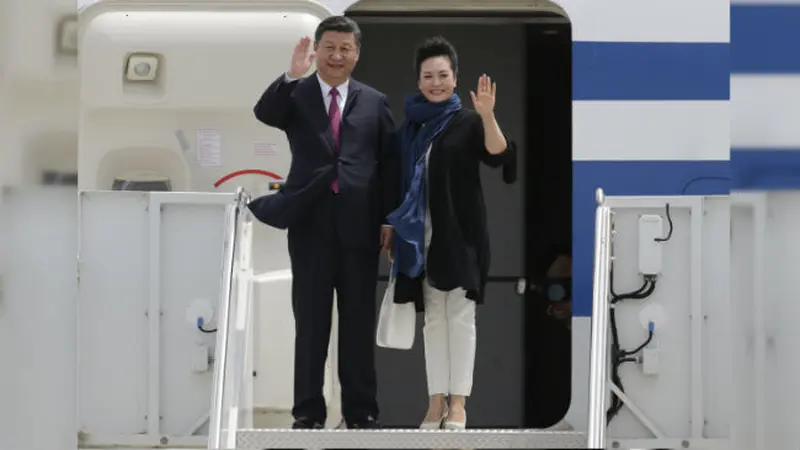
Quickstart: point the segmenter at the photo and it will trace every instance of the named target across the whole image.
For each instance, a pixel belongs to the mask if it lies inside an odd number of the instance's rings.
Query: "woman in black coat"
[[[504,173],[513,178],[516,162],[516,148],[501,131],[494,114],[496,86],[487,75],[480,76],[476,91],[470,93],[474,110],[462,108],[459,97],[454,93],[458,72],[458,58],[454,47],[442,38],[432,38],[421,44],[416,53],[416,67],[419,91],[405,99],[405,121],[398,133],[403,163],[404,201],[388,218],[396,233],[394,245],[392,274],[395,281],[395,303],[414,302],[425,314],[424,338],[427,378],[430,398],[428,411],[421,428],[462,429],[466,427],[465,400],[471,393],[476,341],[475,307],[483,302],[490,260],[486,212],[479,172],[481,162],[493,167],[506,166]]]

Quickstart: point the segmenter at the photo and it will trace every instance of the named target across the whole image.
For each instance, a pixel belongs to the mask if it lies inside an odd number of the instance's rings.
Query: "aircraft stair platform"
[[[250,198],[241,188],[236,194],[235,207],[229,209],[226,230],[222,297],[220,301],[212,406],[210,420],[208,450],[262,450],[268,448],[343,449],[372,448],[436,449],[453,448],[606,448],[606,413],[608,345],[607,345],[610,269],[611,211],[604,203],[602,191],[597,191],[593,308],[588,420],[588,432],[522,429],[470,429],[462,431],[403,429],[361,430],[333,429],[316,430],[254,429],[251,387],[245,375],[251,371],[248,350],[251,346],[252,271],[249,267],[249,251],[253,220],[246,206]]]
[[[456,449],[460,448],[481,449],[516,448],[586,448],[586,433],[517,429],[469,430],[460,431],[446,430],[423,430],[395,429],[371,431],[367,430],[294,430],[240,429],[236,436],[236,449],[249,450],[272,448],[320,448],[341,449],[364,448],[376,449],[380,448],[427,449]]]

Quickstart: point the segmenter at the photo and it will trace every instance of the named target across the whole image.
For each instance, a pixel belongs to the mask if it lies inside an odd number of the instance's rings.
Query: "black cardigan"
[[[465,108],[456,113],[446,128],[433,143],[428,164],[427,192],[432,223],[432,234],[425,270],[421,276],[414,279],[399,273],[395,283],[395,303],[415,303],[417,311],[423,311],[422,282],[425,276],[433,287],[442,291],[449,291],[460,287],[467,291],[467,297],[479,304],[483,303],[491,257],[485,205],[479,170],[481,162],[495,168],[503,165],[503,179],[507,184],[516,181],[517,151],[515,143],[508,138],[506,151],[497,155],[490,154],[485,148],[483,123],[479,115],[473,110]]]

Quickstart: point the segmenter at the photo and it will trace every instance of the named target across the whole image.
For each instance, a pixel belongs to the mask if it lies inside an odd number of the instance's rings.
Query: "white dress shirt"
[[[330,106],[332,98],[330,94],[332,87],[323,80],[318,73],[316,75],[320,85],[326,113],[327,115],[330,110]],[[343,114],[349,87],[349,79],[343,83],[336,87],[339,94],[337,98],[337,103],[339,108],[340,114]],[[297,79],[290,76],[286,72],[285,77],[286,82],[291,82],[297,80]]]

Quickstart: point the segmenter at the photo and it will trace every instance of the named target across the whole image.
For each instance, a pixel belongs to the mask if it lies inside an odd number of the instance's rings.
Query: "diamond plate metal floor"
[[[526,430],[468,430],[460,431],[438,430],[337,430],[242,429],[237,432],[237,450],[263,450],[269,448],[380,449],[462,449],[541,448],[586,448],[586,438],[584,433],[568,431]]]

